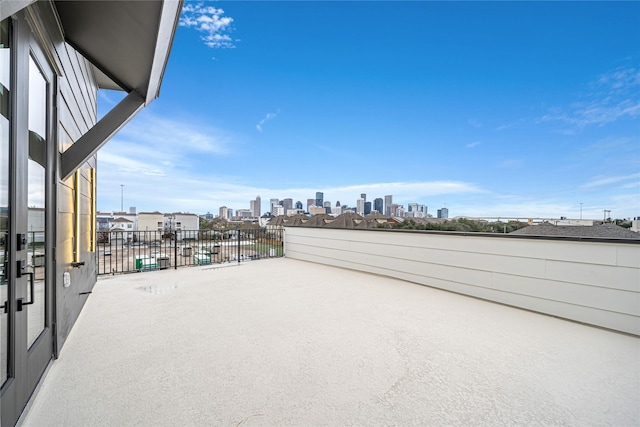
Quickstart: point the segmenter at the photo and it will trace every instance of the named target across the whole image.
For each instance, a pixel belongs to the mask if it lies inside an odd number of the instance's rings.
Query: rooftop
[[[58,359],[52,365],[22,424],[26,426],[201,425],[505,425],[640,425],[640,342],[638,338],[381,276],[282,258],[219,267],[202,267],[99,278]]]
[[[516,230],[509,234],[523,235],[550,236],[583,237],[626,239],[640,239],[640,234],[614,224],[606,223],[595,224],[591,226],[575,225],[555,225],[546,223],[533,225]]]

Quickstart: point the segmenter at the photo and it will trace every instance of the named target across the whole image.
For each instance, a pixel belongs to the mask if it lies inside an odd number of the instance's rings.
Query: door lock
[[[17,250],[22,250],[26,248],[27,242],[26,234],[22,233],[18,233],[17,236]]]
[[[26,274],[26,264],[25,260],[17,260],[16,263],[16,277],[19,278]]]

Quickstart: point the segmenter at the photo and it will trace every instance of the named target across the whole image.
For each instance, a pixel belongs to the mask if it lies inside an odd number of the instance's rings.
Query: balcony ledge
[[[492,425],[499,424],[640,425],[637,397],[640,393],[640,339],[633,337],[385,277],[284,258],[251,262],[225,267],[202,267],[100,278],[57,360],[51,366],[22,423],[26,426],[53,425],[353,425]]]

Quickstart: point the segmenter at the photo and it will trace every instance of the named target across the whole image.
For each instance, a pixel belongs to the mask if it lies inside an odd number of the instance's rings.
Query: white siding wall
[[[350,230],[319,228],[287,227],[285,234],[285,249],[287,257],[383,275],[586,323],[633,334],[640,335],[640,244],[534,239],[500,236],[464,235],[375,230]]]

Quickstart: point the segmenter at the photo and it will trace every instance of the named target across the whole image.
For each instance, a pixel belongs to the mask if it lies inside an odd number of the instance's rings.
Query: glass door
[[[47,276],[46,271],[47,258],[46,253],[46,202],[45,174],[47,150],[47,116],[48,82],[32,54],[29,54],[29,104],[28,127],[29,141],[26,182],[27,186],[27,228],[26,232],[27,240],[26,274],[28,281],[26,300],[23,304],[27,313],[27,345],[29,349],[44,330],[46,325],[45,317],[46,283]]]
[[[51,201],[55,189],[53,172],[55,149],[53,127],[54,119],[55,77],[26,20],[20,14],[16,19],[8,19],[0,24],[0,251],[0,357],[0,385],[1,425],[12,425],[16,422],[53,355],[52,312],[51,282],[53,277],[52,238]]]
[[[9,255],[8,251],[9,235],[9,183],[10,127],[9,119],[11,76],[11,51],[9,41],[9,20],[0,22],[0,386],[6,381],[8,370],[8,349],[9,345],[8,322],[8,273]]]

